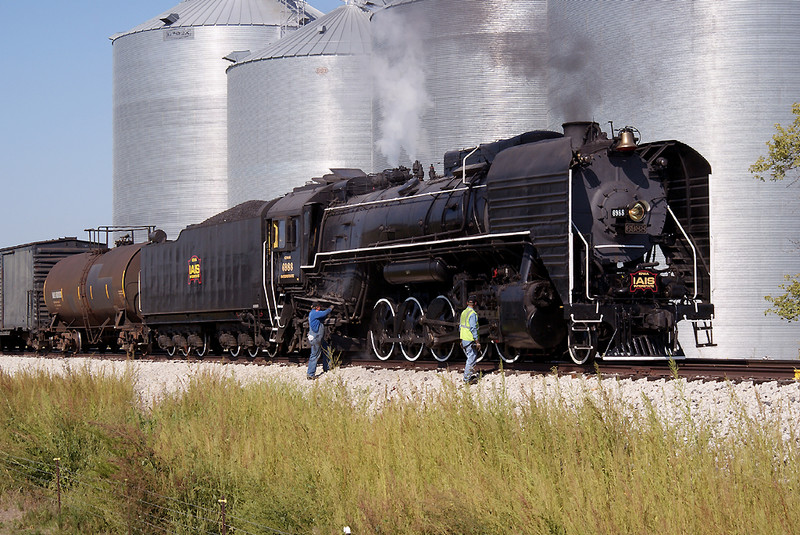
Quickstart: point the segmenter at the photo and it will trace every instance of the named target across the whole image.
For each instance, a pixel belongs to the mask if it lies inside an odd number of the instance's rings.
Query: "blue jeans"
[[[465,367],[464,372],[464,381],[467,382],[469,381],[472,374],[472,370],[475,364],[477,359],[477,355],[475,343],[470,341],[462,340],[462,347],[465,353],[467,358]]]
[[[314,340],[311,343],[311,354],[309,360],[307,373],[308,377],[314,377],[316,374],[317,363],[320,357],[322,357],[322,363],[323,371],[327,373],[329,366],[328,357],[324,349],[324,343],[323,336],[315,336]]]

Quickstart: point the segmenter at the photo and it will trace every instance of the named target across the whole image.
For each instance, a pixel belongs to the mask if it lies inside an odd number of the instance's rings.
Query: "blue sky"
[[[0,100],[3,104],[0,127],[0,248],[65,236],[88,237],[83,229],[112,224],[112,47],[109,36],[127,30],[178,4],[178,0],[82,0],[71,2],[60,0],[41,0],[37,2],[1,0],[0,17],[4,28],[0,35]],[[343,4],[343,0],[310,0],[309,4],[326,13]]]

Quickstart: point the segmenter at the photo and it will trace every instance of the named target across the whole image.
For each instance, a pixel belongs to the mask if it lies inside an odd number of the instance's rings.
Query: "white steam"
[[[394,14],[373,21],[373,33],[375,45],[373,49],[373,80],[375,93],[378,97],[378,139],[375,143],[377,149],[387,158],[389,165],[397,167],[403,152],[413,160],[426,138],[422,124],[423,114],[432,107],[432,99],[427,95],[423,40],[425,24],[413,23],[402,15]]]

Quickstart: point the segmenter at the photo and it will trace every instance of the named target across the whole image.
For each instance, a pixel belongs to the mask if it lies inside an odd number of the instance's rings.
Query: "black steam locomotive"
[[[626,127],[610,138],[594,123],[565,123],[564,132],[536,131],[444,155],[444,176],[424,175],[420,165],[368,175],[358,170],[337,169],[276,200],[247,202],[182,231],[177,240],[124,246],[71,257],[54,267],[43,291],[53,321],[38,343],[72,349],[83,340],[114,342],[132,352],[154,349],[203,356],[208,350],[227,351],[231,356],[286,353],[306,348],[307,314],[314,302],[335,305],[329,328],[336,346],[347,351],[366,350],[379,359],[432,357],[442,362],[458,354],[458,316],[470,293],[478,296],[482,345],[508,363],[523,356],[568,357],[580,364],[597,357],[636,359],[672,358],[684,355],[676,333],[681,319],[692,323],[697,346],[714,344],[711,332],[708,162],[692,148],[673,140],[638,145],[635,129]]]

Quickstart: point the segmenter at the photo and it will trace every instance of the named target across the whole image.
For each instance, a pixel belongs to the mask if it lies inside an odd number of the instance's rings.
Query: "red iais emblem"
[[[202,284],[201,267],[201,260],[197,255],[193,255],[188,263],[188,284],[190,285],[194,283],[198,284]]]
[[[657,292],[657,277],[656,273],[646,270],[640,270],[630,274],[630,285],[629,289],[632,294],[639,290]]]

